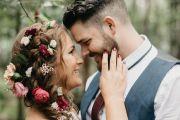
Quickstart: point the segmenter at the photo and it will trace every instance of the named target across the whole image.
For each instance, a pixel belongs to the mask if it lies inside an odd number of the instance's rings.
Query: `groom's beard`
[[[100,72],[101,71],[102,65],[102,57],[104,52],[107,51],[108,53],[108,62],[109,64],[112,49],[115,48],[116,48],[118,52],[119,48],[117,42],[116,43],[115,39],[112,38],[104,33],[101,35],[103,35],[104,41],[103,46],[101,50],[97,52],[90,52],[89,56],[92,57],[94,57],[94,59],[97,64],[97,68]]]

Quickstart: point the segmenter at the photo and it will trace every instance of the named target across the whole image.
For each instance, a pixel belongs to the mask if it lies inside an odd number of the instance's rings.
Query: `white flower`
[[[64,95],[63,94],[62,87],[58,87],[57,90],[58,96]]]
[[[26,47],[28,45],[30,41],[29,38],[30,37],[23,37],[21,40],[21,44],[24,44]]]
[[[50,27],[54,27],[56,23],[56,22],[57,21],[53,20],[51,21],[50,22]]]
[[[51,107],[56,110],[60,109],[59,108],[57,102],[55,102],[51,104]]]
[[[49,47],[48,49],[47,49],[50,55],[53,55],[53,49]]]
[[[56,40],[51,40],[50,42],[50,46],[54,48],[56,48],[57,44]]]
[[[45,25],[47,29],[55,27],[56,23],[56,21],[54,20],[50,21],[49,21],[45,23]]]
[[[4,74],[4,79],[8,80],[14,75],[16,68],[14,64],[12,63],[10,63],[7,67],[7,68]]]
[[[27,72],[25,72],[27,77],[31,77],[32,69],[32,67],[30,67],[25,71]]]

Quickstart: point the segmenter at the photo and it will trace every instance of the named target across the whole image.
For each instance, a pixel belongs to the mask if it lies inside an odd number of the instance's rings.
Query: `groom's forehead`
[[[91,35],[92,29],[88,27],[86,27],[82,24],[74,24],[71,28],[70,30],[72,35],[76,40],[77,41],[85,39],[89,36]]]

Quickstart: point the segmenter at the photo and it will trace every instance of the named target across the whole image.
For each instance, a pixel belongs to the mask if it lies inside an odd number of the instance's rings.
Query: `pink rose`
[[[32,92],[32,93],[34,96],[36,103],[46,103],[49,99],[49,93],[41,88],[39,87],[35,88]]]
[[[22,97],[26,96],[28,92],[28,88],[27,87],[23,87],[25,86],[20,82],[16,82],[14,85],[13,89],[12,90],[16,97]]]
[[[42,55],[46,57],[47,57],[51,54],[48,52],[47,46],[46,48],[46,45],[42,44],[39,46],[39,50]]]

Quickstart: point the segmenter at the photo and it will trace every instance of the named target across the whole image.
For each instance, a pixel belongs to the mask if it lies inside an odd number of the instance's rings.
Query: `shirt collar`
[[[149,40],[145,35],[140,35],[144,40],[144,42],[133,52],[123,60],[125,62],[128,69],[132,68],[132,67],[138,63],[138,61],[139,61],[145,57],[146,55],[150,50],[152,46],[152,45]]]

